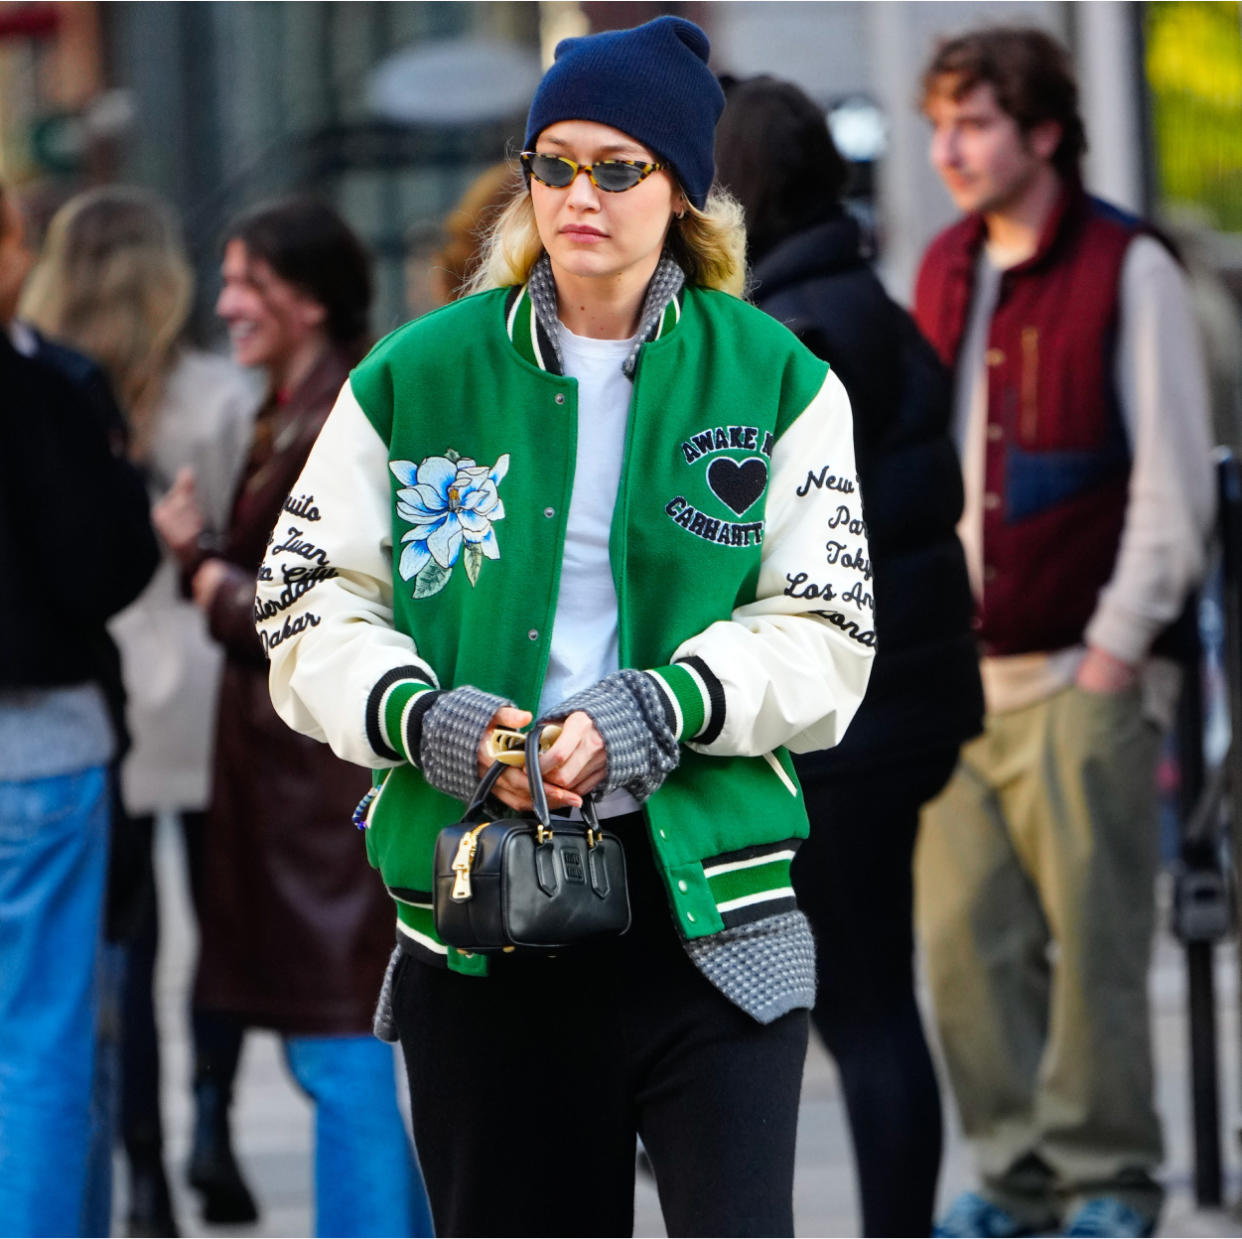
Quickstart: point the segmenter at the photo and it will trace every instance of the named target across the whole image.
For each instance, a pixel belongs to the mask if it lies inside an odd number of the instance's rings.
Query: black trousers
[[[862,1216],[863,1236],[930,1235],[942,1147],[942,1118],[939,1089],[915,997],[912,862],[921,805],[942,787],[956,764],[956,748],[904,763],[899,770],[871,773],[825,773],[810,763],[798,764],[812,830],[793,863],[793,885],[817,939],[818,994],[812,1018],[838,1068],[851,1131]]]
[[[632,1234],[636,1132],[640,1133],[652,1161],[669,1235],[790,1235],[797,1114],[808,1030],[806,1012],[794,1011],[764,1027],[732,1005],[692,966],[678,938],[639,814],[609,822],[626,844],[634,922],[629,934],[613,942],[552,957],[500,957],[488,978],[466,977],[407,958],[398,966],[394,1005],[408,1072],[416,1141],[438,1236],[614,1236]]]

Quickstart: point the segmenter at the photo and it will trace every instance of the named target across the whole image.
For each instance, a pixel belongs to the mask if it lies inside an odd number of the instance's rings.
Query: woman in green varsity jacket
[[[796,1113],[814,982],[814,946],[789,884],[789,864],[808,823],[787,750],[823,749],[840,739],[866,688],[874,642],[869,562],[847,400],[837,379],[784,328],[741,301],[743,235],[736,206],[711,188],[713,128],[723,105],[702,31],[682,18],[662,18],[638,28],[564,41],[533,102],[522,160],[527,180],[498,221],[473,295],[393,332],[351,375],[274,532],[259,582],[255,618],[270,659],[272,697],[286,722],[376,771],[377,792],[367,812],[367,849],[396,903],[399,950],[388,988],[407,1063],[415,1131],[438,1234],[623,1234],[632,1230],[634,1134],[640,1131],[656,1172],[670,1234],[790,1234]],[[464,955],[437,940],[431,917],[432,846],[486,770],[489,732],[539,719],[564,723],[541,763],[553,807],[571,811],[589,795],[627,848],[633,928],[614,942],[552,957]],[[525,774],[511,769],[496,786],[505,804],[529,807]]]

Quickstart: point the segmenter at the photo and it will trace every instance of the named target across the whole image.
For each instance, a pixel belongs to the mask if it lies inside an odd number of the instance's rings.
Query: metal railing
[[[1230,452],[1222,450],[1217,457],[1217,562],[1204,595],[1210,606],[1219,603],[1220,621],[1210,626],[1210,650],[1205,651],[1198,632],[1202,625],[1194,626],[1196,647],[1188,666],[1179,707],[1177,746],[1179,766],[1179,857],[1174,871],[1172,930],[1182,943],[1186,958],[1190,1053],[1195,1197],[1201,1207],[1218,1207],[1223,1203],[1219,1052],[1214,966],[1216,945],[1237,929],[1236,893],[1242,873],[1242,849],[1235,844],[1240,827],[1234,811],[1242,801],[1242,463]],[[1204,740],[1206,713],[1205,668],[1216,665],[1221,669],[1229,732],[1228,747],[1209,769]]]

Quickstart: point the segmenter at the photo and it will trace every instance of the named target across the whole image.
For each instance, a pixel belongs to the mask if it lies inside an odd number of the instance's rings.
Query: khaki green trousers
[[[1147,1215],[1158,1211],[1161,1192],[1150,1176],[1162,1158],[1161,1130],[1152,1102],[1152,1070],[1147,986],[1154,918],[1153,885],[1157,860],[1155,785],[1159,732],[1141,716],[1138,690],[1105,697],[1072,687],[1025,709],[987,717],[985,733],[965,746],[949,786],[924,812],[916,863],[918,924],[941,1044],[965,1133],[973,1144],[986,1192],[1019,1216],[1043,1219],[1078,1198],[1115,1195]]]

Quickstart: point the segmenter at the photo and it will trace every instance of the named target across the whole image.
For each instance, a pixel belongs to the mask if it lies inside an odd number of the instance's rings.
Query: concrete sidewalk
[[[196,1198],[183,1184],[191,1118],[186,1021],[186,993],[194,942],[178,836],[162,822],[157,839],[156,867],[160,884],[162,941],[157,981],[158,1012],[163,1036],[164,1111],[168,1160],[182,1235],[303,1236],[312,1234],[311,1159],[311,1109],[285,1069],[278,1039],[267,1032],[248,1033],[237,1091],[235,1126],[237,1152],[261,1205],[261,1221],[253,1227],[213,1228],[201,1223]],[[1198,1211],[1194,1208],[1185,976],[1180,950],[1168,936],[1161,936],[1152,978],[1153,1014],[1161,1113],[1165,1118],[1168,1155],[1164,1176],[1170,1195],[1159,1234],[1171,1236],[1242,1235],[1238,1214],[1227,1211]],[[834,1070],[819,1045],[813,1043],[805,1074],[796,1175],[796,1220],[801,1236],[848,1236],[858,1234],[849,1138]],[[1242,1191],[1242,1170],[1235,1135],[1239,1095],[1238,961],[1232,944],[1219,950],[1217,972],[1227,1201],[1236,1201]],[[945,1160],[941,1176],[941,1200],[972,1184],[969,1157],[947,1103]],[[653,1184],[640,1175],[636,1189],[636,1236],[665,1235]],[[118,1158],[114,1233],[125,1235],[123,1162]]]

